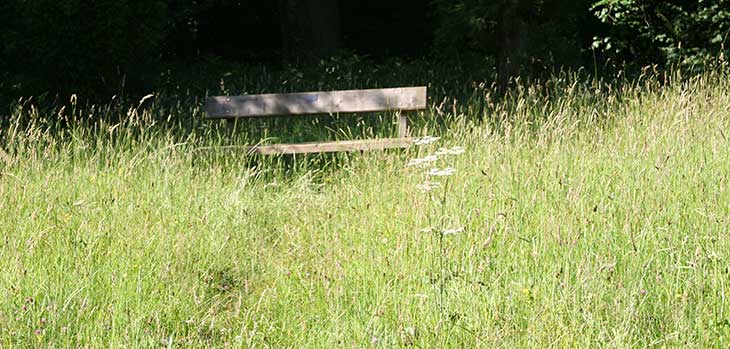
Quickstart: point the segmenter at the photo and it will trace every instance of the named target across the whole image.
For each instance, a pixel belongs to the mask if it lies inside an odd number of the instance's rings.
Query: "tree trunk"
[[[296,64],[304,64],[316,62],[318,59],[330,56],[336,53],[342,46],[338,0],[279,0],[279,6],[281,22],[282,57],[285,62]]]
[[[498,83],[500,90],[504,92],[509,88],[514,77],[519,76],[525,63],[527,54],[527,46],[528,24],[526,19],[526,7],[524,2],[530,0],[502,0],[500,6],[497,30],[497,45]]]

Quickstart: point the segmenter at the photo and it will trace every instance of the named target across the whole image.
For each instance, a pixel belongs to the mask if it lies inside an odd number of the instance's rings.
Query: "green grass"
[[[730,310],[725,307],[730,239],[730,81],[721,72],[692,78],[673,78],[661,85],[654,78],[612,87],[559,78],[518,88],[510,97],[499,100],[477,85],[470,97],[455,102],[434,100],[429,111],[414,117],[416,133],[443,137],[437,144],[408,150],[315,156],[252,158],[238,151],[216,149],[217,145],[248,141],[250,135],[227,141],[216,126],[202,122],[198,105],[167,107],[157,97],[141,106],[37,109],[29,101],[18,104],[0,132],[0,347],[414,347],[421,348],[454,347],[727,347],[730,343]],[[435,191],[433,200],[415,188],[424,180],[423,171],[404,167],[409,159],[424,156],[443,146],[464,146],[466,153],[437,163],[458,169],[450,179],[445,208],[440,206],[442,191]],[[442,250],[433,234],[420,232],[438,219],[446,226],[465,226],[465,231],[445,238]],[[99,115],[95,122],[70,122],[78,126],[60,127],[67,120],[78,120]]]

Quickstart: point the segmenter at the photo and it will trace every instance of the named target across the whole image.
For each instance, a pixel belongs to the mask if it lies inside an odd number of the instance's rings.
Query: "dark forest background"
[[[299,75],[309,72],[306,79],[317,80],[319,75],[338,76],[344,66],[362,78],[357,88],[368,84],[367,76],[405,72],[401,83],[420,82],[407,79],[407,71],[419,70],[421,78],[431,80],[454,78],[494,82],[496,87],[506,89],[516,77],[536,77],[563,69],[581,69],[597,75],[629,74],[651,64],[657,67],[677,66],[698,71],[725,59],[730,28],[730,0],[665,1],[642,0],[397,0],[265,0],[5,0],[0,5],[0,94],[10,99],[25,95],[75,93],[104,98],[113,95],[142,93],[181,85],[206,90],[220,84],[221,73],[228,77],[283,73]]]

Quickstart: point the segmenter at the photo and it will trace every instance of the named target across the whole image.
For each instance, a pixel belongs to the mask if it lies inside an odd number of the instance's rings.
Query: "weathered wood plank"
[[[324,142],[318,142],[291,144],[280,144],[261,146],[248,146],[248,152],[265,155],[280,154],[294,154],[315,153],[332,152],[353,151],[376,150],[394,148],[405,148],[410,147],[413,143],[412,138],[391,138],[387,139],[351,140],[346,141]]]
[[[211,119],[223,118],[287,115],[300,115],[334,113],[367,112],[395,110],[418,110],[425,109],[427,104],[427,96],[426,86],[421,87],[414,87],[340,91],[250,95],[236,96],[220,96],[207,98],[205,107],[206,117]]]

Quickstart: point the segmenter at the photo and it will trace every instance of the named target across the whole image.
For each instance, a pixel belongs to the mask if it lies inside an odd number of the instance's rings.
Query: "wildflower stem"
[[[434,232],[433,217],[434,209],[432,204],[434,197],[432,193],[429,193],[429,199],[430,197],[429,203],[427,219],[428,223],[428,226],[431,230],[431,234],[429,234],[431,237],[431,246],[434,246],[434,237],[433,230]],[[431,271],[435,270],[435,261],[437,257],[436,255],[437,251],[433,251],[431,261]],[[439,298],[439,308],[441,303],[441,301]],[[440,272],[439,274],[439,280],[441,277]],[[440,313],[441,315],[441,310]]]
[[[445,228],[444,221],[446,210],[447,195],[450,181],[447,176],[442,195],[441,206],[441,214],[439,227],[438,231],[439,241],[439,257],[440,271],[439,275],[440,281],[439,308],[440,316],[440,320],[443,320],[444,312],[445,278],[444,258],[445,259],[444,253],[445,253],[443,244],[444,236],[444,230]]]

